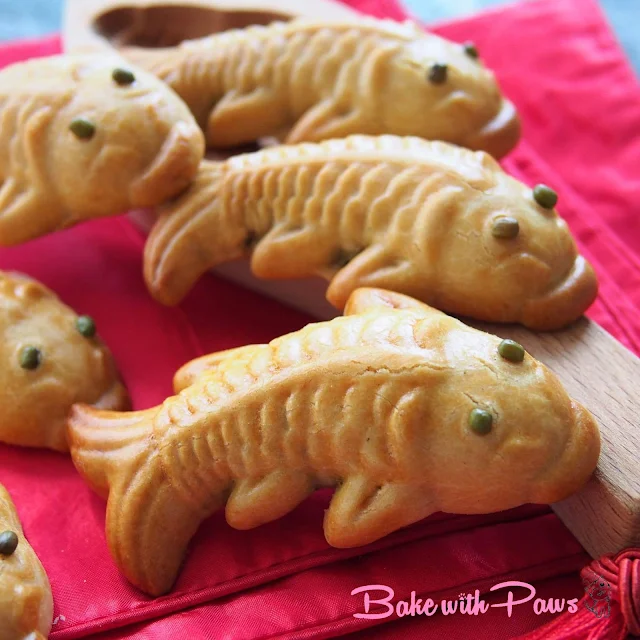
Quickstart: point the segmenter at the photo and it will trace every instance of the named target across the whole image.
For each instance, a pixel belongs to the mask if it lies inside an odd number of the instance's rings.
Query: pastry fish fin
[[[373,287],[385,289],[396,290],[406,287],[406,283],[410,278],[413,267],[409,261],[400,261],[394,256],[388,253],[382,245],[374,244],[357,255],[345,266],[335,274],[327,290],[326,296],[329,302],[339,309],[343,309],[351,293],[356,289],[362,287]]]
[[[240,480],[235,484],[226,506],[226,519],[230,526],[242,530],[253,528],[265,523],[278,519],[291,511],[314,491],[314,486],[309,476],[302,471],[290,470],[276,470],[260,478],[248,478]]]
[[[146,593],[157,596],[167,593],[175,582],[191,539],[205,519],[224,504],[224,492],[221,487],[215,487],[206,496],[190,497],[185,495],[184,488],[174,485],[174,476],[169,476],[173,468],[165,465],[156,453],[145,465],[137,464],[128,472],[121,472],[118,483],[112,485],[107,507],[106,530],[109,548],[118,567],[131,583]]]
[[[383,289],[362,287],[355,290],[349,297],[344,310],[343,315],[352,315],[364,313],[371,310],[380,309],[411,309],[429,314],[441,314],[443,313],[426,304],[406,295]]]
[[[368,133],[363,128],[360,115],[353,111],[345,111],[338,106],[334,100],[328,99],[317,104],[305,113],[290,130],[285,140],[285,144],[297,144],[303,142],[318,142],[324,140],[336,138],[342,138],[354,133]]]
[[[337,490],[325,515],[324,530],[327,542],[334,547],[345,548],[364,545],[379,539],[398,529],[411,524],[429,515],[435,511],[427,496],[416,487],[397,483],[379,484],[363,476],[355,476],[347,479]]]
[[[255,141],[262,137],[268,136],[282,129],[286,124],[286,109],[283,109],[276,93],[265,87],[259,87],[250,93],[244,94],[234,91],[228,91],[213,108],[209,115],[206,127],[205,136],[209,145],[220,148],[227,148]]]
[[[28,185],[11,177],[0,183],[0,246],[13,246],[34,238],[56,228],[59,224],[59,218],[57,214],[51,216],[51,223],[44,231],[42,225],[47,216],[43,216],[43,210],[48,211],[47,207],[43,208],[38,188],[35,184]],[[52,213],[56,211],[56,206],[52,203],[50,209]]]
[[[216,352],[199,357],[188,362],[179,369],[174,376],[173,381],[173,387],[176,394],[180,392],[192,384],[201,375],[216,368],[220,362],[228,358],[239,358],[254,351],[257,345],[249,345],[240,347]]]
[[[161,215],[152,229],[146,242],[144,254],[144,275],[146,283],[153,297],[163,304],[172,305],[179,303],[205,271],[217,264],[241,257],[245,251],[244,246],[245,230],[232,226],[225,220],[220,195],[224,172],[220,163],[203,161],[192,186],[178,198],[160,210]]]
[[[11,529],[19,533],[23,533],[22,526],[20,521],[13,501],[9,493],[3,485],[0,485],[0,526]]]
[[[300,278],[310,276],[330,262],[335,252],[335,242],[313,226],[308,225],[293,229],[285,224],[277,224],[258,242],[251,256],[251,270],[258,278],[273,279]]]
[[[218,487],[205,496],[194,496],[178,482],[179,478],[170,477],[173,468],[161,457],[154,443],[153,424],[158,408],[134,412],[120,412],[98,411],[86,405],[74,405],[69,424],[69,436],[72,460],[80,473],[92,488],[108,498],[106,524],[107,541],[112,555],[118,567],[130,582],[146,593],[157,596],[169,591],[174,583],[189,542],[203,520],[223,503],[224,494]]]
[[[15,133],[8,143],[10,153],[13,157],[12,163],[19,167],[20,179],[13,175],[8,175],[4,180],[0,180],[0,246],[14,246],[69,225],[71,220],[65,219],[57,200],[55,189],[56,185],[48,185],[46,175],[46,154],[43,148],[46,140],[46,130],[61,104],[43,104],[34,96],[20,105],[18,116],[18,128],[22,133]],[[43,197],[46,203],[43,207]]]

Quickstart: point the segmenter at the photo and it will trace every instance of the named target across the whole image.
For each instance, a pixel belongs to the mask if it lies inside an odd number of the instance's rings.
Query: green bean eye
[[[492,235],[497,238],[502,239],[514,239],[519,233],[519,223],[517,219],[509,216],[500,216],[495,219],[492,226]]]
[[[121,68],[115,68],[112,73],[112,78],[116,84],[120,86],[124,86],[132,84],[135,80],[135,75],[129,70]]]
[[[69,128],[74,135],[80,139],[88,139],[92,138],[95,133],[96,128],[94,124],[88,120],[84,118],[76,118],[70,123]]]
[[[431,83],[436,84],[440,84],[444,83],[447,79],[448,71],[448,65],[439,63],[434,63],[431,67],[429,71],[428,78]]]
[[[19,363],[22,368],[28,370],[34,370],[40,366],[42,359],[42,351],[36,347],[30,345],[23,348],[19,355]]]
[[[498,351],[501,357],[507,360],[518,364],[524,360],[525,350],[519,343],[509,339],[505,339],[499,344]]]
[[[479,52],[476,46],[473,42],[469,41],[463,44],[463,48],[466,55],[473,59],[479,59]]]
[[[12,531],[5,531],[0,534],[0,555],[10,556],[14,553],[18,545],[19,541],[18,537],[16,533]]]
[[[477,435],[486,435],[491,431],[493,418],[490,412],[479,408],[474,408],[469,415],[469,426]]]
[[[554,190],[547,186],[542,184],[537,184],[533,190],[533,197],[537,204],[546,209],[552,209],[556,206],[558,199],[558,195]]]
[[[76,327],[80,334],[87,338],[91,338],[95,336],[96,332],[96,327],[95,322],[90,316],[85,315],[79,316],[76,322]]]

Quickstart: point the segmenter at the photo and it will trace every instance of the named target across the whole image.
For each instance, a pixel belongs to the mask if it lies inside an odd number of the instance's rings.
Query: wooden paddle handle
[[[197,38],[233,28],[239,28],[254,24],[268,24],[276,20],[288,20],[294,17],[303,17],[339,20],[359,15],[347,6],[333,0],[159,0],[155,2],[147,0],[66,0],[63,24],[63,47],[66,52],[103,50],[127,45],[148,46],[173,46],[186,39]]]

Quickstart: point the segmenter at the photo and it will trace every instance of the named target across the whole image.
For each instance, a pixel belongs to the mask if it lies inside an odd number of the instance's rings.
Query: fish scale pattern
[[[172,488],[190,503],[206,501],[213,493],[226,494],[234,484],[244,479],[262,477],[285,467],[303,471],[313,485],[332,483],[352,473],[371,472],[390,478],[402,468],[402,446],[406,435],[401,421],[395,426],[406,403],[427,403],[427,390],[421,382],[429,363],[424,361],[425,355],[435,356],[417,345],[413,330],[417,318],[412,311],[381,316],[374,314],[335,319],[330,328],[324,324],[310,325],[295,333],[256,347],[239,358],[231,357],[199,379],[191,388],[167,400],[153,419],[154,444],[146,453],[150,461],[168,471]],[[447,377],[447,367],[431,368],[433,376]],[[400,364],[394,364],[393,355],[402,355]],[[336,403],[336,392],[342,400]],[[389,365],[380,365],[389,358]]]

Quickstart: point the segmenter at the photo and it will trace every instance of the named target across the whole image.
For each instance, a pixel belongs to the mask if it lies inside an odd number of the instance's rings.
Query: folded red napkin
[[[220,513],[206,522],[193,540],[185,567],[172,594],[153,600],[134,589],[118,574],[107,551],[103,529],[105,504],[85,487],[66,455],[0,446],[0,480],[14,496],[28,536],[50,576],[55,600],[54,640],[85,637],[151,640],[188,637],[246,639],[331,637],[360,630],[356,637],[507,639],[543,624],[552,614],[535,615],[530,603],[514,607],[511,617],[502,606],[480,615],[444,614],[368,619],[353,616],[364,611],[364,594],[350,595],[359,586],[383,585],[394,590],[393,603],[411,598],[454,599],[478,589],[488,603],[505,602],[506,588],[488,595],[492,586],[510,580],[532,583],[542,598],[579,598],[583,592],[577,573],[589,556],[548,508],[530,506],[490,516],[464,517],[438,514],[364,549],[330,550],[323,538],[321,524],[327,493],[315,495],[287,517],[252,531],[238,532],[227,526]],[[475,40],[486,63],[495,69],[504,89],[521,111],[525,138],[504,165],[527,183],[545,182],[560,192],[559,208],[600,277],[602,293],[588,314],[634,351],[640,353],[640,227],[636,218],[640,148],[640,88],[594,0],[536,0],[436,29],[456,41]],[[213,276],[204,278],[181,307],[170,310],[151,301],[140,276],[143,239],[125,217],[92,222],[0,253],[0,268],[21,270],[43,281],[79,312],[92,314],[118,362],[138,409],[158,403],[171,392],[172,373],[187,360],[208,351],[267,340],[304,325],[310,318]],[[58,38],[0,46],[0,65],[60,50]],[[404,19],[407,15],[393,0],[349,0],[353,6],[377,16]]]

